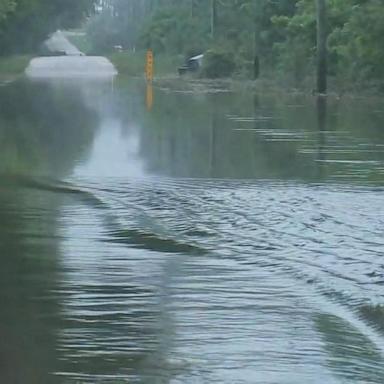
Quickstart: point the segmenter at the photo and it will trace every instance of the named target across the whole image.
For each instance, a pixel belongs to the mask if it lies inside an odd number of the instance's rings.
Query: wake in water
[[[276,382],[276,378],[294,374],[294,382],[309,380],[315,376],[331,383],[343,378],[349,382],[381,383],[384,379],[382,286],[383,268],[380,258],[384,246],[381,234],[382,217],[376,214],[382,207],[382,192],[378,189],[287,183],[145,178],[123,182],[119,179],[97,181],[81,179],[68,183],[21,181],[23,187],[69,196],[62,213],[60,235],[63,239],[63,288],[70,293],[65,312],[71,320],[62,332],[61,348],[68,364],[58,374],[92,382],[98,377],[109,383],[116,379],[87,373],[86,366],[74,368],[73,352],[90,362],[98,357],[92,350],[115,355],[123,348],[126,356],[144,353],[142,348],[151,338],[154,343],[141,364],[155,375],[167,375],[172,369],[156,365],[151,356],[158,353],[184,367],[177,375],[183,383],[195,377],[207,377],[213,382],[230,382],[233,367],[248,366],[258,371],[266,384]],[[115,337],[115,332],[124,332],[131,322],[128,312],[136,308],[139,318],[153,328],[148,339],[135,330],[134,336],[139,344],[131,347]],[[140,364],[133,360],[123,378],[142,376]],[[81,325],[83,321],[95,326],[88,336]],[[239,382],[251,382],[244,375]],[[83,341],[74,345],[75,338]],[[319,365],[328,369],[320,372]],[[111,375],[115,365],[111,362]]]

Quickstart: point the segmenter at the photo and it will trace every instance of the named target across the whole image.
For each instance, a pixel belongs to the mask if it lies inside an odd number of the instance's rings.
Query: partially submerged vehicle
[[[204,54],[200,54],[187,59],[184,65],[178,68],[178,71],[179,75],[183,75],[189,72],[194,73],[192,72],[196,72],[200,70],[203,64]]]

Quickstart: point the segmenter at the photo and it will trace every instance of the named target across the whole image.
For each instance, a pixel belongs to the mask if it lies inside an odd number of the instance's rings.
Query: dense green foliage
[[[144,49],[150,47],[156,52],[189,55],[211,49],[230,52],[234,55],[237,74],[251,78],[254,70],[253,65],[256,56],[260,61],[261,74],[276,74],[293,79],[298,82],[313,74],[316,52],[316,8],[314,0],[122,0],[100,0],[99,13],[89,22],[88,31],[96,51],[107,51],[118,45],[126,49]],[[328,35],[329,69],[330,75],[342,80],[374,80],[376,83],[384,79],[382,39],[384,32],[384,3],[380,0],[327,0],[328,16]]]
[[[225,50],[215,49],[210,49],[205,52],[204,65],[202,71],[203,76],[210,78],[230,77],[233,73],[236,67],[235,59],[232,53]]]
[[[93,7],[94,0],[0,0],[0,54],[4,54],[33,51],[47,36],[51,32],[57,29],[72,27],[85,17]]]

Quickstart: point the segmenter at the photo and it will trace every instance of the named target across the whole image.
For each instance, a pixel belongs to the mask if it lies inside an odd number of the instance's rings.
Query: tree
[[[89,27],[90,34],[95,45],[100,50],[112,49],[114,45],[120,45],[127,49],[137,48],[144,49],[151,47],[157,52],[187,55],[192,52],[200,53],[209,50],[232,54],[236,62],[235,74],[255,79],[259,72],[264,75],[272,74],[293,82],[296,87],[306,78],[313,78],[318,73],[318,92],[325,92],[327,76],[341,78],[348,82],[358,80],[371,81],[377,84],[384,79],[384,51],[382,47],[382,37],[384,33],[384,4],[381,0],[201,0],[99,0],[100,13],[93,18]]]
[[[13,10],[14,10],[15,6],[16,5],[15,0],[0,0],[0,20],[3,20],[7,15],[7,14]]]
[[[79,22],[93,9],[94,0],[66,0],[65,2],[61,0],[0,0],[0,35],[0,53],[3,54],[18,52],[34,51],[43,40],[47,37],[49,33],[59,28],[65,28],[74,27]]]

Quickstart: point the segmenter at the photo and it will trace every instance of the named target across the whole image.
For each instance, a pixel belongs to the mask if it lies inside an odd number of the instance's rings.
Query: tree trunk
[[[323,94],[327,93],[327,26],[326,28],[327,17],[326,0],[316,0],[317,12],[317,92]]]

